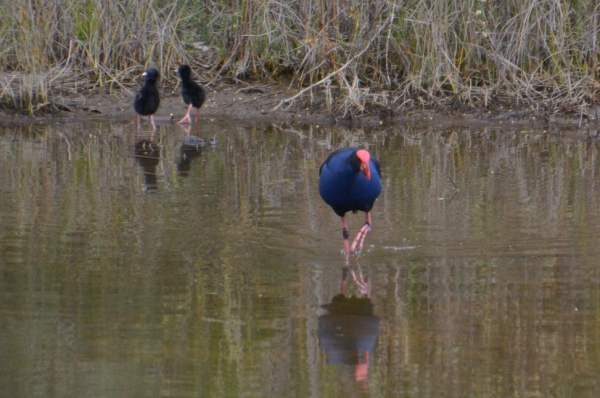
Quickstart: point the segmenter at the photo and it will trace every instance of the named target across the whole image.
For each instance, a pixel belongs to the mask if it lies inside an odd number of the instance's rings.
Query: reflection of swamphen
[[[191,123],[190,113],[192,108],[193,107],[197,108],[196,115],[196,119],[197,119],[200,109],[204,102],[205,102],[206,96],[205,92],[202,86],[192,80],[190,65],[181,65],[177,71],[181,79],[182,85],[182,96],[185,103],[188,104],[188,109],[185,117],[177,123]]]
[[[145,84],[135,96],[134,104],[134,108],[137,114],[137,124],[139,129],[141,116],[149,116],[149,120],[153,130],[156,129],[153,118],[153,114],[157,111],[160,103],[159,93],[156,86],[159,76],[159,71],[154,67],[147,70],[143,75],[145,79]]]
[[[362,250],[364,240],[371,227],[370,212],[382,188],[379,163],[367,150],[354,147],[340,149],[332,153],[321,166],[320,171],[319,191],[322,198],[334,211],[341,218],[344,243],[345,254]],[[355,212],[360,211],[366,212],[366,222],[357,235],[351,247],[349,243],[349,232],[344,216],[347,211]]]
[[[357,382],[366,382],[368,375],[368,369],[370,357],[374,352],[380,331],[380,319],[373,314],[373,304],[368,297],[361,298],[353,297],[348,298],[341,294],[334,297],[331,303],[321,306],[327,309],[329,313],[318,318],[317,333],[320,347],[326,354],[328,363],[339,365],[347,364],[355,366],[355,378]]]

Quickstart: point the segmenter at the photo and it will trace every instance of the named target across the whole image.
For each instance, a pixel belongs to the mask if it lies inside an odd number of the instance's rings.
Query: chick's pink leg
[[[150,115],[149,119],[150,121],[150,123],[152,127],[152,131],[155,131],[156,129],[156,124],[155,126],[153,115]]]
[[[181,119],[178,123],[180,124],[187,123],[192,123],[190,116],[190,113],[193,105],[190,103],[188,107],[187,113],[186,113],[185,117]]]

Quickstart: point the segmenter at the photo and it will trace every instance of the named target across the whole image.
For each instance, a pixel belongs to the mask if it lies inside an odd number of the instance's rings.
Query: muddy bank
[[[420,109],[412,105],[415,101],[406,101],[402,104],[394,104],[357,116],[334,115],[322,106],[310,105],[310,95],[306,94],[299,100],[285,102],[299,92],[280,85],[220,83],[207,87],[207,100],[200,112],[200,121],[227,118],[249,121],[295,121],[304,123],[353,125],[360,126],[387,126],[400,123],[445,125],[450,126],[466,126],[507,125],[540,129],[595,129],[599,125],[600,105],[589,106],[584,112],[541,112],[531,108],[508,109],[500,104],[492,105],[484,109],[455,110],[451,109]],[[76,90],[64,90],[53,92],[48,105],[30,115],[8,109],[0,109],[0,124],[11,124],[50,123],[56,121],[67,122],[89,120],[135,121],[135,113],[133,109],[133,98],[137,87],[108,88],[80,87]],[[184,116],[187,109],[181,98],[180,87],[161,85],[161,105],[154,118],[158,124],[177,122]],[[316,96],[320,91],[316,87],[312,104],[321,102]]]

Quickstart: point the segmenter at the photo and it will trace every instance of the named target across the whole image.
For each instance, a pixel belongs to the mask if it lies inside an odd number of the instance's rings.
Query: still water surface
[[[156,134],[137,134],[133,124],[70,124],[0,127],[0,395],[8,397],[288,397],[384,397],[530,397],[600,397],[600,146],[596,140],[500,128],[477,129],[398,126],[371,131],[285,124],[236,124],[215,122],[192,128],[191,134],[218,141],[201,149],[181,148],[187,134],[180,126],[162,125]],[[373,227],[360,258],[351,257],[344,272],[340,221],[318,195],[318,166],[334,148],[349,145],[366,145],[381,162],[384,189],[372,213]],[[347,217],[353,235],[365,220],[362,214]]]

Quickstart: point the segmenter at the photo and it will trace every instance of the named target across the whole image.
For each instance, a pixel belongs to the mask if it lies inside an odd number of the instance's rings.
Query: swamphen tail
[[[370,212],[382,189],[380,173],[380,166],[378,160],[371,156],[367,150],[353,147],[339,149],[330,154],[320,168],[319,192],[324,201],[331,206],[335,213],[341,217],[345,254],[361,251],[365,238],[371,227],[371,221]],[[349,211],[355,212],[363,210],[366,214],[366,221],[350,247],[348,229],[345,219],[345,214]]]

